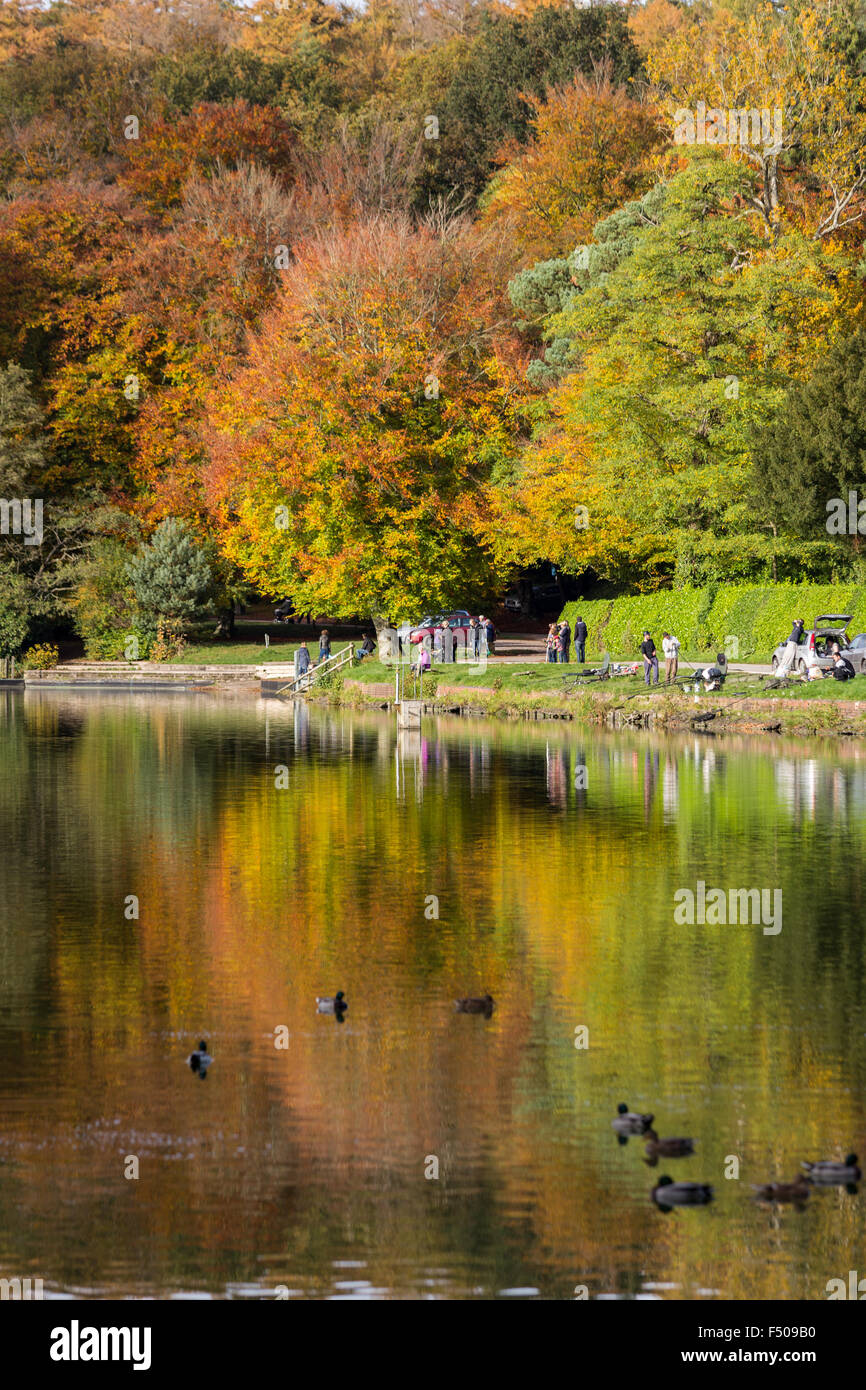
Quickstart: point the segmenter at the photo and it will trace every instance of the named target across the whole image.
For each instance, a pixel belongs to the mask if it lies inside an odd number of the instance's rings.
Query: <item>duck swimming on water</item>
[[[813,1183],[836,1184],[844,1184],[855,1183],[862,1177],[856,1153],[850,1153],[843,1163],[838,1161],[826,1160],[814,1162],[804,1162],[800,1165],[804,1170],[809,1181]]]
[[[809,1197],[811,1189],[809,1183],[803,1174],[791,1181],[775,1181],[762,1184],[751,1184],[758,1199],[774,1202],[791,1202],[800,1203]]]
[[[691,1156],[694,1152],[695,1142],[692,1138],[682,1137],[659,1138],[654,1129],[650,1128],[645,1131],[646,1142],[645,1147],[647,1157],[644,1161],[650,1166],[656,1167],[660,1156],[667,1157],[680,1157]]]
[[[620,1103],[617,1108],[619,1114],[612,1120],[612,1125],[619,1135],[644,1134],[649,1132],[654,1118],[654,1114],[643,1114],[629,1111],[626,1103]]]
[[[208,1052],[208,1045],[205,1040],[201,1040],[198,1049],[192,1052],[187,1059],[187,1063],[193,1072],[199,1074],[203,1081],[206,1077],[207,1068],[212,1064],[213,1059]]]
[[[456,1011],[473,1014],[483,1014],[489,1018],[492,1013],[495,1001],[489,993],[482,997],[468,997],[456,1000],[455,1005]]]
[[[317,1012],[322,1013],[334,1013],[339,1015],[347,1009],[348,1004],[343,991],[338,991],[334,997],[316,997],[317,1008]]]
[[[670,1176],[665,1175],[659,1178],[657,1186],[651,1192],[652,1199],[659,1207],[670,1208],[676,1205],[705,1205],[713,1200],[713,1189],[711,1185],[703,1183],[686,1181],[675,1182]]]

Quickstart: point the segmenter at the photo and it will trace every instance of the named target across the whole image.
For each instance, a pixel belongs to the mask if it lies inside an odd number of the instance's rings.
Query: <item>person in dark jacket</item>
[[[371,635],[367,634],[361,647],[356,649],[356,658],[360,661],[367,657],[371,656],[375,650],[375,643]]]
[[[295,664],[296,674],[300,676],[308,671],[310,667],[310,658],[309,651],[305,642],[301,642],[296,653]]]
[[[833,658],[834,665],[831,672],[833,678],[839,681],[846,681],[855,678],[855,672],[851,663],[841,655],[841,652],[836,651]]]
[[[571,639],[571,629],[567,619],[560,624],[559,630],[561,642],[560,655],[560,663],[569,664]]]
[[[469,652],[473,658],[477,658],[479,654],[481,637],[480,630],[480,625],[475,617],[471,617],[467,637]]]
[[[644,662],[644,679],[647,686],[651,684],[650,676],[652,672],[654,677],[652,684],[659,685],[659,664],[654,642],[649,632],[645,630],[643,634],[643,641],[640,648]]]
[[[495,655],[495,647],[496,633],[494,625],[488,617],[483,620],[486,634],[487,651],[491,655]]]
[[[805,625],[804,621],[801,617],[793,622],[792,630],[788,640],[781,660],[776,670],[776,676],[786,675],[796,660],[798,648],[802,641]]]
[[[588,635],[588,629],[582,618],[578,616],[576,622],[574,631],[575,649],[575,659],[578,664],[585,664],[585,646]]]
[[[319,645],[319,663],[331,656],[330,637],[327,629],[323,629],[320,634]]]

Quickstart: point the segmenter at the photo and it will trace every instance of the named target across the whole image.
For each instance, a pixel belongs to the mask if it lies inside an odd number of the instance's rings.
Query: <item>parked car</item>
[[[821,668],[826,671],[832,668],[833,662],[830,652],[833,644],[838,643],[843,656],[850,661],[856,673],[866,673],[866,634],[859,634],[852,640],[848,638],[847,627],[852,615],[829,614],[816,617],[814,627],[804,632],[802,641],[798,646],[793,668],[803,674],[807,671],[809,654],[813,652]],[[771,661],[774,672],[782,660],[787,642],[787,638],[776,645]]]
[[[866,674],[866,633],[859,633],[852,639],[849,647],[844,654],[854,667],[855,673]]]
[[[453,610],[448,613],[429,615],[423,618],[419,624],[410,630],[409,639],[411,643],[418,644],[427,636],[432,637],[435,628],[441,625],[442,621],[446,619],[455,635],[455,642],[465,644],[470,624],[470,614],[465,610]]]

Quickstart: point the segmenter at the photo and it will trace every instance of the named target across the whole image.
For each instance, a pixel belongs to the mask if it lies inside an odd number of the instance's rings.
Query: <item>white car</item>
[[[841,653],[851,664],[856,674],[866,673],[866,634],[858,634],[852,641],[848,638],[847,627],[852,615],[818,615],[812,629],[804,631],[802,641],[798,646],[793,668],[802,674],[806,673],[809,663],[809,654],[813,652],[819,666],[827,672],[834,665],[831,653],[833,643],[838,643]],[[782,661],[787,643],[786,638],[776,646],[771,659],[774,673]]]

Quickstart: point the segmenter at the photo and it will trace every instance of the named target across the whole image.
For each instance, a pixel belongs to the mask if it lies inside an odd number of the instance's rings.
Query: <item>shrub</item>
[[[59,652],[57,647],[49,644],[39,644],[29,648],[23,653],[22,664],[25,670],[43,670],[50,669],[57,665],[59,660]]]
[[[176,619],[163,619],[158,623],[155,637],[150,646],[150,660],[157,662],[169,662],[178,660],[182,654],[187,644],[183,631],[182,623]]]

